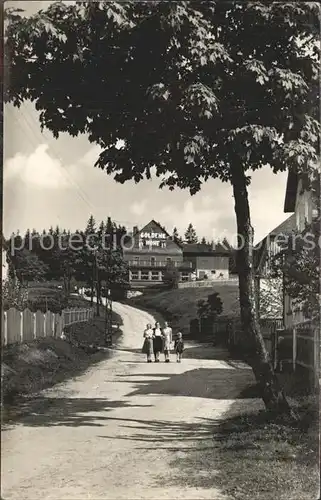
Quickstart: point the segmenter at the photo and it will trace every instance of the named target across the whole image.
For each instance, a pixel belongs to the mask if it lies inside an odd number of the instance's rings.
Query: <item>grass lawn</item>
[[[223,316],[235,317],[239,316],[239,293],[237,285],[216,284],[211,288],[186,288],[154,292],[156,291],[146,290],[143,295],[128,299],[128,304],[152,311],[157,311],[166,319],[171,322],[173,329],[177,331],[180,330],[185,335],[189,333],[191,320],[197,317],[197,302],[202,299],[207,299],[208,295],[218,291],[223,302]]]
[[[285,499],[298,500],[318,498],[318,432],[316,406],[316,402],[312,399],[302,401],[298,404],[302,419],[299,425],[282,424],[269,421],[267,414],[263,411],[253,415],[247,415],[227,419],[221,427],[219,434],[221,442],[221,448],[219,453],[220,467],[220,482],[226,492],[236,499],[260,499],[268,500]]]

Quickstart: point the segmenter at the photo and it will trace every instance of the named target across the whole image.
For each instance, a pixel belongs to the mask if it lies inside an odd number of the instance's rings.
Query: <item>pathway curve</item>
[[[140,351],[142,343],[142,331],[146,323],[154,320],[149,314],[126,305],[117,303],[112,306],[123,319],[123,336],[111,359],[103,361],[78,377],[41,393],[34,403],[33,412],[2,432],[2,499],[29,500],[39,498],[44,500],[121,499],[214,499],[221,500],[225,498],[214,484],[206,484],[207,469],[205,464],[196,463],[198,480],[189,478],[182,464],[194,446],[213,446],[214,454],[213,427],[228,411],[239,412],[262,407],[258,399],[235,399],[243,388],[252,381],[251,371],[244,366],[234,365],[225,360],[226,354],[222,351],[195,346],[186,350],[186,357],[181,364],[173,363],[147,364]],[[213,355],[218,359],[206,359]]]

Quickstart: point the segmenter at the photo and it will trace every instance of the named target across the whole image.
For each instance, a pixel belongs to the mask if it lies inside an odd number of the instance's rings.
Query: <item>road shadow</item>
[[[179,421],[111,418],[125,431],[113,436],[99,435],[101,439],[132,441],[138,444],[135,449],[148,452],[152,449],[163,450],[164,458],[169,464],[165,478],[155,470],[154,481],[155,487],[170,487],[183,488],[216,489],[231,498],[239,500],[273,500],[279,497],[282,490],[282,498],[306,500],[316,497],[317,473],[316,469],[318,441],[315,433],[307,438],[307,428],[294,427],[285,423],[277,423],[270,418],[265,410],[259,409],[259,405],[248,408],[236,400],[220,418],[195,418],[193,422]]]
[[[285,422],[277,422],[270,417],[265,410],[249,409],[241,412],[236,400],[218,423],[207,419],[200,421],[198,425],[186,430],[179,432],[177,436],[172,432],[173,445],[187,432],[187,437],[195,431],[195,439],[189,438],[190,446],[182,448],[178,446],[176,450],[172,447],[173,455],[170,465],[171,474],[167,479],[167,485],[197,488],[217,488],[229,498],[241,500],[273,500],[277,498],[284,498],[306,500],[317,497],[319,485],[318,448],[318,426],[311,423],[304,425]],[[157,483],[161,485],[162,479],[157,477]]]
[[[231,355],[225,347],[218,346],[214,346],[213,343],[208,342],[206,343],[197,343],[192,341],[188,341],[183,355],[184,359],[203,359],[212,360],[225,361],[230,364],[231,363],[240,361],[242,360],[231,359]]]
[[[144,373],[120,375],[120,379],[124,378],[123,382],[127,383],[130,381],[131,385],[134,385],[135,389],[126,395],[127,397],[149,395],[165,395],[217,399],[236,399],[255,398],[259,397],[254,377],[251,370],[245,369],[229,368],[202,368],[189,370],[179,374],[169,374],[168,372],[148,374]]]
[[[127,408],[131,407],[135,408],[139,407],[148,408],[152,405],[132,405],[125,401],[115,401],[104,398],[79,398],[57,397],[47,397],[40,395],[38,397],[32,398],[25,398],[25,400],[20,402],[19,407],[11,407],[10,412],[7,417],[4,429],[12,423],[33,427],[51,427],[55,426],[74,427],[80,427],[89,426],[98,427],[106,425],[106,421],[108,417],[106,413],[117,408]]]
[[[150,446],[154,444],[159,449],[164,449],[172,451],[177,451],[190,450],[192,441],[196,446],[206,442],[212,449],[212,443],[207,442],[213,439],[213,430],[219,425],[219,421],[214,419],[197,419],[193,422],[175,422],[160,420],[149,420],[111,417],[110,420],[119,422],[119,427],[131,431],[129,435],[122,435],[112,436],[100,435],[99,438],[108,439],[123,440],[140,442],[143,446],[138,449],[144,450],[150,450]],[[149,446],[144,446],[145,442]]]

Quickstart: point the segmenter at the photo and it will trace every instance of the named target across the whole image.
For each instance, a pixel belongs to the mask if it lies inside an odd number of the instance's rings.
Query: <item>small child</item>
[[[178,331],[177,338],[175,341],[174,349],[175,349],[177,360],[178,363],[180,363],[182,358],[182,354],[184,350],[184,343],[182,337],[182,333]]]

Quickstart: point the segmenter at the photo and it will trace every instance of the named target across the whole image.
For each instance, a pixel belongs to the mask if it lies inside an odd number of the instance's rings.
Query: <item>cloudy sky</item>
[[[18,229],[22,232],[28,228],[41,230],[56,225],[73,230],[77,228],[83,228],[91,213],[98,221],[105,220],[108,216],[129,228],[136,224],[141,227],[153,218],[160,221],[170,233],[175,225],[180,233],[184,232],[191,221],[199,235],[215,239],[226,236],[233,240],[235,236],[235,221],[234,206],[231,187],[216,180],[208,181],[197,195],[191,197],[188,191],[159,189],[159,179],[147,180],[135,185],[131,182],[120,185],[102,171],[93,167],[99,153],[99,148],[89,143],[85,135],[74,139],[64,133],[57,141],[48,130],[41,133],[37,112],[31,102],[26,102],[19,110],[11,105],[5,105],[4,123],[4,232],[7,237]],[[274,175],[268,167],[253,174],[250,190],[251,210],[256,242],[289,216],[283,212],[286,177],[285,173]],[[44,7],[47,2],[13,2],[17,5],[21,4],[30,13]]]

